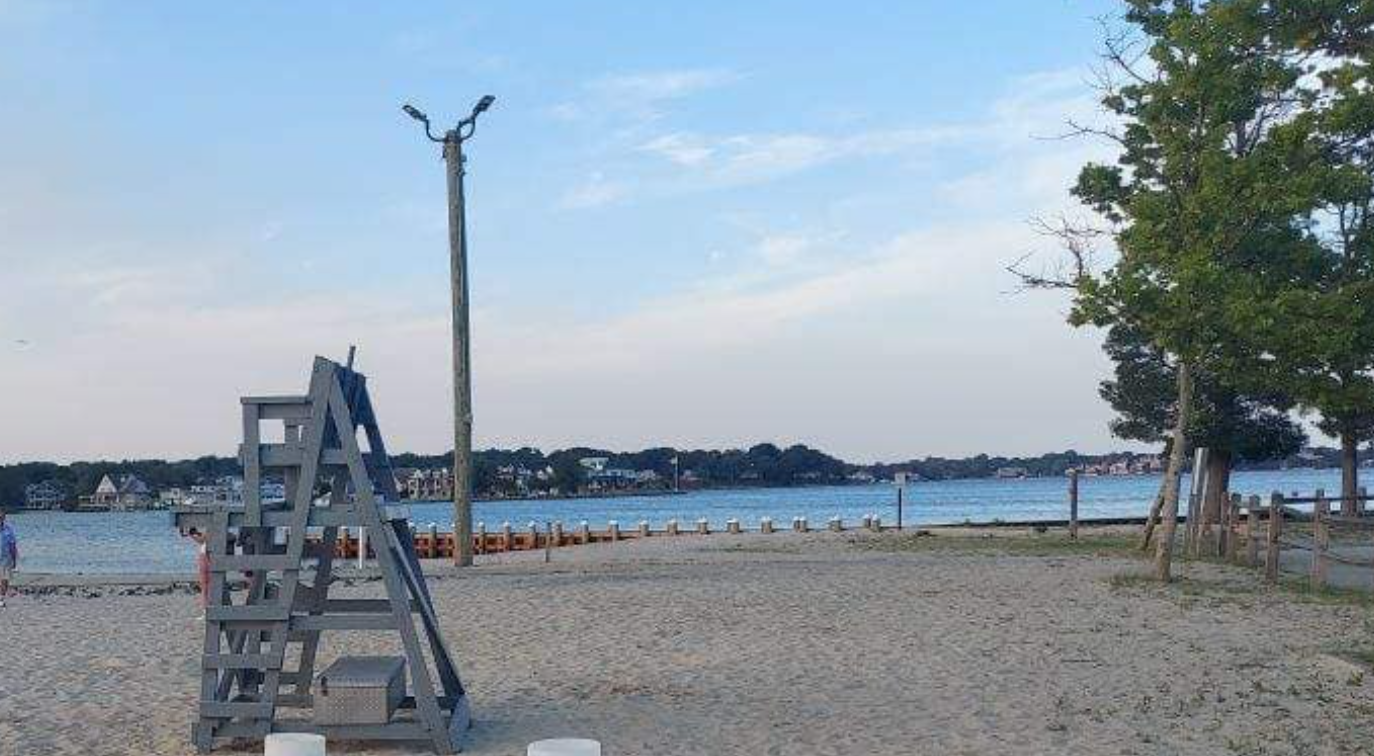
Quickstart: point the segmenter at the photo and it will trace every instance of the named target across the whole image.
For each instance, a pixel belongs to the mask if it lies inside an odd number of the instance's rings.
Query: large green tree
[[[1109,70],[1101,102],[1115,127],[1088,130],[1111,138],[1119,148],[1115,163],[1085,165],[1072,192],[1108,224],[1117,257],[1105,271],[1093,271],[1086,256],[1092,240],[1070,227],[1063,231],[1075,259],[1073,323],[1130,327],[1168,360],[1174,373],[1174,411],[1162,500],[1163,534],[1156,542],[1155,574],[1169,580],[1181,474],[1193,419],[1196,378],[1217,365],[1231,364],[1226,355],[1236,342],[1227,308],[1234,292],[1236,268],[1265,263],[1265,249],[1293,235],[1291,199],[1283,188],[1291,157],[1284,145],[1272,145],[1268,135],[1300,105],[1294,95],[1303,70],[1297,59],[1273,41],[1274,8],[1261,0],[1128,0],[1124,17],[1140,47],[1117,37],[1107,43]]]
[[[1283,386],[1307,408],[1320,414],[1319,428],[1340,440],[1342,449],[1342,509],[1352,513],[1358,486],[1358,447],[1374,433],[1374,32],[1374,3],[1315,1],[1283,4],[1286,26],[1279,28],[1286,43],[1321,58],[1308,82],[1313,95],[1303,113],[1279,129],[1284,140],[1308,153],[1303,180],[1294,183],[1310,194],[1312,207],[1306,216],[1306,260],[1290,269],[1297,275],[1260,282],[1258,304],[1232,308],[1252,317],[1249,334],[1265,357],[1265,370],[1254,374],[1270,385]]]

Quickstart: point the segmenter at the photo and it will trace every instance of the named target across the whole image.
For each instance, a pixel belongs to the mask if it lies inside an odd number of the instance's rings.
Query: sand
[[[610,754],[1322,754],[1374,752],[1374,675],[1329,653],[1339,648],[1374,647],[1374,623],[1358,605],[1306,602],[1260,587],[1250,571],[1206,565],[1189,565],[1188,581],[1166,588],[1117,577],[1143,567],[1131,558],[1077,555],[1033,556],[943,548],[895,552],[876,536],[779,534],[677,538],[559,550],[549,566],[532,555],[493,558],[460,576],[437,576],[432,585],[449,640],[468,686],[477,723],[468,750],[475,754],[522,754],[526,742],[550,736],[596,737]],[[202,626],[195,621],[195,597],[175,589],[106,587],[17,597],[0,614],[0,754],[188,754]],[[389,645],[353,633],[328,643],[323,654],[387,650]],[[331,744],[331,753],[425,752],[392,746]],[[375,582],[346,589],[354,594],[379,590]]]

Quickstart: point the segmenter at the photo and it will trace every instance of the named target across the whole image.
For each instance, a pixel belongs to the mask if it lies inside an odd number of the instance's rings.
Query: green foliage
[[[1195,405],[1186,435],[1195,445],[1228,452],[1236,460],[1268,460],[1285,458],[1300,450],[1305,439],[1303,431],[1288,415],[1293,401],[1279,392],[1245,393],[1206,367],[1195,370]],[[1122,324],[1110,328],[1104,347],[1116,365],[1114,378],[1101,383],[1100,393],[1119,414],[1112,424],[1112,432],[1119,437],[1148,443],[1164,441],[1173,424],[1176,407],[1176,368],[1164,353],[1135,328]]]

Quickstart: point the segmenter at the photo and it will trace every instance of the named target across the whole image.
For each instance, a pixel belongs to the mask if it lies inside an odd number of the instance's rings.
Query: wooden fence
[[[1272,494],[1267,505],[1262,504],[1260,497],[1232,495],[1222,510],[1215,528],[1199,520],[1185,530],[1185,547],[1193,554],[1219,557],[1231,562],[1264,569],[1265,580],[1270,583],[1278,582],[1284,549],[1310,552],[1309,581],[1314,590],[1328,587],[1331,564],[1339,564],[1374,569],[1374,558],[1361,558],[1342,554],[1337,547],[1357,546],[1374,548],[1374,514],[1366,507],[1371,498],[1363,488],[1356,497],[1328,499],[1321,489],[1311,496]],[[1297,508],[1307,504],[1313,505],[1310,513]],[[1338,512],[1332,512],[1331,504],[1341,502]]]

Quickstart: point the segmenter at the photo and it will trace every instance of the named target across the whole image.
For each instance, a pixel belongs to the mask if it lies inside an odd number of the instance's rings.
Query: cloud
[[[625,182],[609,181],[602,172],[592,172],[582,183],[566,192],[559,200],[558,208],[573,210],[597,208],[617,202],[628,196],[630,187]]]
[[[604,76],[587,83],[587,89],[610,100],[635,104],[655,102],[681,97],[734,82],[741,78],[729,69],[709,68],[642,72]]]
[[[742,78],[738,73],[724,68],[689,68],[683,69],[632,72],[604,75],[585,82],[581,85],[581,93],[577,100],[558,103],[549,108],[549,113],[556,118],[569,121],[599,120],[608,117],[627,118],[635,122],[649,122],[664,117],[666,103],[708,90],[732,84]]]

